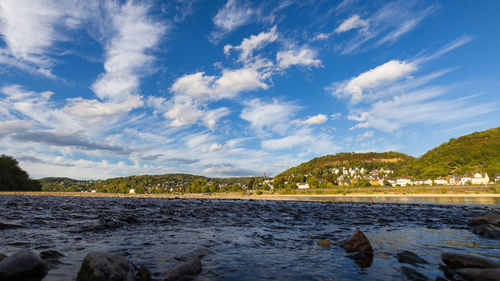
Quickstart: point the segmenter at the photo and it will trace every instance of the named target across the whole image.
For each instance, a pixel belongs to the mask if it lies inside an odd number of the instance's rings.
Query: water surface
[[[21,225],[21,228],[0,230],[0,252],[11,254],[20,249],[29,249],[38,253],[44,250],[56,250],[65,254],[59,265],[49,271],[44,280],[72,280],[76,276],[83,258],[88,252],[94,250],[111,252],[126,256],[137,265],[145,264],[154,272],[160,272],[179,264],[184,256],[188,256],[197,250],[208,253],[202,258],[203,271],[195,280],[404,280],[402,266],[413,267],[397,263],[396,253],[410,249],[431,263],[415,269],[432,279],[443,274],[439,271],[440,255],[443,250],[477,254],[500,260],[500,241],[480,237],[471,233],[466,223],[471,218],[493,210],[499,211],[498,206],[477,206],[368,203],[340,202],[262,201],[197,199],[132,198],[41,197],[19,196],[0,196],[0,222]],[[339,244],[350,236],[359,227],[367,236],[375,249],[375,256],[370,266],[362,268],[347,256]],[[317,246],[317,241],[327,239],[333,244],[327,248]]]

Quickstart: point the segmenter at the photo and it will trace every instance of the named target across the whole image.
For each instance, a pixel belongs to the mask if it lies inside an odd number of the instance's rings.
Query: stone
[[[490,224],[483,224],[479,225],[476,225],[472,227],[472,232],[479,235],[489,238],[495,239],[500,238],[500,227]]]
[[[46,250],[48,251],[43,251],[40,253],[40,257],[43,259],[58,259],[65,256],[65,255],[57,251],[53,250]]]
[[[44,277],[46,273],[46,269],[41,259],[37,255],[30,251],[26,250],[22,250],[10,256],[3,259],[0,263],[0,280],[19,280],[25,278],[31,278],[34,280],[40,280]]]
[[[76,278],[76,281],[131,281],[136,280],[136,267],[126,258],[119,255],[100,252],[91,252],[86,255]]]
[[[373,249],[369,241],[360,229],[356,229],[355,233],[347,240],[343,243],[343,247],[346,251],[347,253],[351,253],[356,252],[361,254],[365,256],[373,256]]]
[[[460,268],[462,269],[457,269],[456,272],[460,275],[468,279],[468,280],[481,281],[500,281],[500,268],[489,268],[485,269],[475,268]]]
[[[453,269],[466,268],[500,268],[500,263],[493,260],[478,256],[466,254],[453,253],[443,252],[441,255],[443,262],[449,267]]]
[[[405,279],[405,280],[418,281],[423,281],[430,280],[428,277],[419,272],[413,268],[404,266],[403,267],[402,265],[401,270],[406,278]]]
[[[167,281],[171,281],[178,280],[186,276],[199,274],[202,270],[202,265],[200,260],[196,255],[195,257],[194,257],[190,261],[183,263],[174,269],[168,271],[165,275],[164,280]]]
[[[493,225],[500,226],[500,214],[499,214],[495,212],[491,212],[485,215],[473,218],[469,221],[469,226],[475,226],[485,224],[489,224]]]
[[[321,240],[317,242],[317,245],[323,247],[330,247],[330,243],[329,240],[325,239],[323,240]]]
[[[7,257],[7,256],[1,253],[0,254],[0,262]]]
[[[141,281],[149,281],[151,278],[151,273],[149,269],[144,265],[141,265],[138,270],[138,274],[140,278]]]
[[[397,254],[398,261],[401,263],[405,263],[413,265],[424,264],[428,264],[428,262],[414,253],[409,251],[404,251],[402,252]]]

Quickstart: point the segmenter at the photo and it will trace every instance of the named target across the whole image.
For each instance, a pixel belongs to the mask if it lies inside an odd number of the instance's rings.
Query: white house
[[[495,174],[494,182],[495,181],[496,182],[500,182],[500,173],[499,173]]]
[[[420,179],[418,179],[413,181],[412,180],[411,184],[416,185],[418,185],[419,186],[424,184],[424,180]]]
[[[474,184],[488,184],[489,182],[489,177],[487,173],[475,173],[471,179],[471,183]]]
[[[411,180],[408,178],[400,178],[396,180],[396,184],[402,186],[410,185],[411,184]]]
[[[448,182],[446,178],[440,177],[435,180],[434,181],[435,184],[440,185],[448,185]]]
[[[129,192],[129,194],[135,194],[135,189],[130,189]]]
[[[307,183],[301,183],[297,184],[297,187],[300,189],[307,189],[309,188],[309,184]]]
[[[433,185],[433,181],[430,179],[426,179],[428,180],[424,180],[424,184],[431,186]]]
[[[452,185],[457,185],[461,184],[460,177],[456,175],[454,175],[450,178],[449,183]]]
[[[469,182],[472,182],[472,176],[470,175],[465,175],[461,176],[460,180],[462,185],[466,185],[468,181]]]

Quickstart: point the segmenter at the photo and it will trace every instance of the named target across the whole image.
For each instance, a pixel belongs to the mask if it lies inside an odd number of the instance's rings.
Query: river
[[[0,230],[0,252],[9,255],[21,249],[28,249],[38,253],[45,250],[56,250],[66,255],[51,269],[43,280],[71,280],[75,278],[84,257],[88,252],[96,250],[124,255],[137,265],[146,265],[155,275],[153,280],[162,280],[157,274],[180,263],[181,257],[196,251],[203,251],[207,254],[202,258],[203,270],[195,280],[404,280],[404,267],[413,268],[432,280],[443,275],[439,268],[441,251],[452,251],[476,254],[500,261],[500,241],[480,237],[472,233],[467,225],[469,219],[493,210],[500,211],[500,206],[471,205],[341,202],[266,201],[199,199],[63,197],[37,196],[0,196],[0,222],[21,226],[17,228]],[[359,266],[339,245],[352,234],[356,228],[361,229],[371,242],[376,255],[370,265]],[[430,263],[419,267],[397,263],[396,254],[404,250],[414,251]],[[317,246],[317,242],[327,238],[331,243],[330,247]]]

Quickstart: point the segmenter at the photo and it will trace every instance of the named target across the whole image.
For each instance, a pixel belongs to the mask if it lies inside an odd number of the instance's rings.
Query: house
[[[452,185],[457,185],[461,184],[460,177],[456,175],[454,175],[449,179],[449,183]]]
[[[298,185],[297,183],[297,188],[300,189],[307,189],[309,188],[309,184],[307,183],[299,183]]]
[[[438,177],[438,178],[434,180],[434,183],[438,185],[448,185],[448,180],[446,178],[442,177]]]
[[[495,174],[494,181],[496,182],[500,182],[500,173],[496,173],[498,174]]]
[[[135,194],[135,189],[130,189],[129,192],[129,194]]]
[[[432,186],[433,185],[433,181],[431,179],[427,179],[426,181],[425,179],[423,183],[426,185]]]
[[[376,186],[381,185],[380,182],[380,180],[376,179],[370,179],[370,183],[372,186]]]
[[[424,184],[424,180],[422,179],[417,179],[413,181],[412,180],[411,184],[419,186]]]
[[[472,178],[473,176],[469,174],[467,174],[462,176],[461,176],[460,180],[462,185],[470,184],[472,182]]]
[[[471,183],[474,184],[488,184],[489,182],[489,177],[487,173],[475,173],[471,179]]]
[[[96,193],[96,191],[97,190],[93,189],[92,188],[91,193]]]
[[[410,185],[411,184],[411,180],[408,178],[399,178],[396,180],[396,184],[402,186]]]

